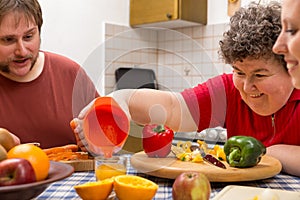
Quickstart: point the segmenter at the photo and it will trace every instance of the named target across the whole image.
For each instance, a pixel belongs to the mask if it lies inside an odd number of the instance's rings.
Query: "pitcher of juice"
[[[110,97],[99,97],[95,100],[94,104],[87,113],[83,121],[83,131],[85,135],[85,138],[90,147],[91,145],[94,152],[98,155],[103,155],[108,158],[119,151],[122,147],[127,139],[130,127],[130,122],[126,115],[114,99]]]

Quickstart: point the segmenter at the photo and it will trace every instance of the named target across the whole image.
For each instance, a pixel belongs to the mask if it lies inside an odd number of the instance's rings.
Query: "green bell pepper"
[[[252,167],[256,165],[260,162],[261,158],[265,153],[266,155],[266,147],[258,140],[253,137],[245,136],[232,136],[234,137],[231,137],[225,142],[224,147],[224,152],[226,155],[226,159],[230,166],[240,168]]]

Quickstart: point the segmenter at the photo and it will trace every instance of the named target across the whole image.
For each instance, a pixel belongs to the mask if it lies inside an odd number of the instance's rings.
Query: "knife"
[[[200,153],[200,154],[205,161],[213,165],[221,168],[226,169],[226,166],[219,160],[212,155],[208,154],[206,154],[202,148],[198,148],[198,149]]]
[[[192,151],[194,151],[198,150],[200,154],[204,161],[217,167],[224,169],[226,169],[226,166],[220,161],[212,155],[208,154],[206,154],[202,148],[193,145],[193,146],[190,147]],[[186,152],[184,150],[184,149],[173,145],[171,146],[171,150],[175,155]]]

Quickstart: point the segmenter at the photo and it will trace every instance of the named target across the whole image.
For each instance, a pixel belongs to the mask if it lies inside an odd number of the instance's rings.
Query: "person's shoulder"
[[[232,74],[223,73],[223,74],[216,76],[208,80],[208,82],[211,82],[215,85],[222,85],[226,87],[229,87],[234,86],[233,81]]]
[[[64,66],[64,68],[75,68],[77,71],[80,67],[81,68],[79,64],[73,60],[69,58],[66,56],[59,54],[47,51],[43,51],[43,52],[45,56],[45,65],[58,66]]]
[[[218,76],[221,78],[222,78],[223,82],[226,86],[234,86],[233,81],[233,74],[227,73],[223,73],[223,74]]]
[[[232,97],[236,96],[240,96],[239,92],[234,85],[233,80],[233,74],[231,73],[225,73],[221,75],[219,75],[220,79],[221,77],[224,85],[224,89],[225,87],[226,93],[230,94]]]
[[[220,75],[224,81],[225,80],[232,82],[232,80],[233,74],[229,73],[222,73],[224,74]]]
[[[300,89],[294,89],[289,99],[289,101],[294,101],[292,100],[300,101]]]
[[[51,52],[45,51],[43,51],[43,52],[45,56],[45,66],[49,68],[50,69],[57,70],[59,69],[60,71],[76,73],[79,71],[77,70],[82,70],[82,68],[78,63],[67,57],[66,56]]]

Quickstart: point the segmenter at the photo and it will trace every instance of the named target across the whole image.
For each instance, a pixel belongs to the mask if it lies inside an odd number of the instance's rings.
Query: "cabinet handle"
[[[172,19],[172,14],[168,13],[167,12],[166,16],[168,19]]]

